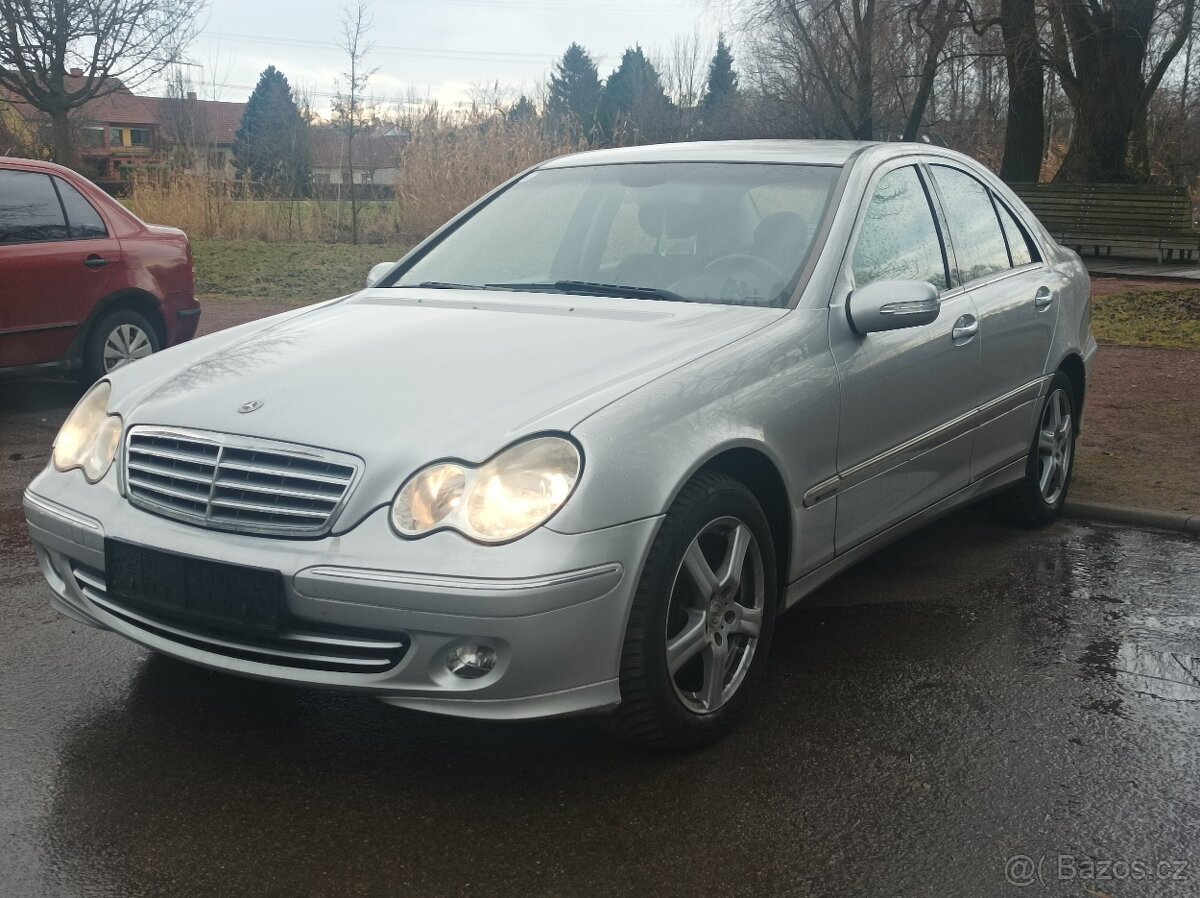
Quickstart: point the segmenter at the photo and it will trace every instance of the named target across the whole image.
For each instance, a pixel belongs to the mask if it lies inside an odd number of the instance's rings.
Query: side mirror
[[[884,280],[871,283],[852,292],[847,303],[847,313],[852,329],[859,334],[892,330],[928,324],[936,320],[940,312],[939,291],[932,283],[898,280]]]
[[[395,266],[396,262],[382,262],[372,266],[367,276],[365,286],[369,288],[380,280]]]

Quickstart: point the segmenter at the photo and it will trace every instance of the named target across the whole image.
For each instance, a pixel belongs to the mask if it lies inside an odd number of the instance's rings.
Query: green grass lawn
[[[1193,289],[1162,291],[1142,291],[1093,298],[1092,328],[1097,341],[1119,344],[1171,348],[1200,349],[1200,287]]]
[[[291,301],[311,301],[331,298],[362,287],[368,271],[375,263],[399,259],[408,247],[388,245],[361,245],[310,243],[294,244],[241,240],[194,239],[192,244],[195,261],[196,290],[199,296],[206,299],[237,298],[269,299]]]

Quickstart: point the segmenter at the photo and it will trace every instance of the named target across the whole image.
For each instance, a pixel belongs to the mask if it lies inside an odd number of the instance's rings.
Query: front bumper
[[[618,672],[625,626],[640,566],[661,519],[655,517],[589,533],[566,535],[544,528],[506,546],[480,546],[448,531],[413,541],[399,540],[388,527],[386,507],[379,507],[347,534],[315,540],[279,539],[217,532],[155,516],[131,506],[118,491],[112,473],[97,485],[86,485],[78,471],[65,474],[47,468],[25,492],[24,506],[29,532],[58,610],[80,621],[118,633],[159,652],[208,667],[260,679],[369,693],[398,706],[468,717],[510,719],[554,716],[609,708],[619,703]],[[281,571],[288,616],[307,628],[367,631],[401,638],[408,646],[398,664],[381,671],[314,669],[261,659],[188,630],[159,626],[115,606],[104,591],[105,538],[112,538],[167,552]],[[463,642],[487,644],[496,650],[496,667],[478,679],[462,679],[447,669],[446,656]]]

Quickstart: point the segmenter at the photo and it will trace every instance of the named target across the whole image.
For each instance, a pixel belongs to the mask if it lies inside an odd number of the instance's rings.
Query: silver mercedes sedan
[[[947,512],[986,497],[1009,520],[1035,526],[1056,516],[1068,491],[1094,342],[1089,330],[1089,278],[1077,255],[1057,245],[1016,196],[986,169],[960,154],[924,145],[759,140],[602,150],[544,162],[489,193],[395,263],[376,267],[363,291],[198,339],[114,371],[84,396],[57,434],[51,461],[23,497],[29,529],[56,609],[164,654],[247,677],[367,693],[402,708],[506,720],[601,711],[619,736],[658,746],[694,747],[730,730],[764,666],[775,617],[857,560]]]

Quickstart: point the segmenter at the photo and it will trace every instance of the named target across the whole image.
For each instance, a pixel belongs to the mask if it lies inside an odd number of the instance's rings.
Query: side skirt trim
[[[880,473],[903,462],[907,454],[919,454],[966,433],[999,416],[1041,396],[1044,386],[1052,375],[1044,375],[909,440],[861,462],[811,487],[803,496],[803,506],[807,508],[856,484],[863,482]]]
[[[1026,459],[1022,457],[977,480],[960,490],[859,544],[788,585],[781,610],[787,610],[828,581],[864,558],[972,501],[998,491],[1019,480],[1024,474]]]

